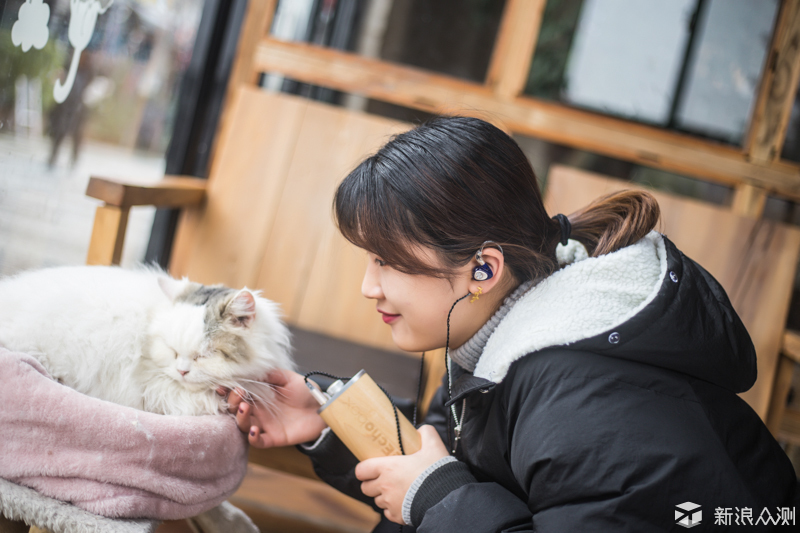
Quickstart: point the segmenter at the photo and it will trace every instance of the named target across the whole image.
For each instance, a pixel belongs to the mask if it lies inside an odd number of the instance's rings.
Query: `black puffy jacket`
[[[640,242],[608,255],[575,262],[540,283],[519,300],[492,335],[473,374],[456,368],[451,402],[465,410],[461,439],[456,452],[463,472],[455,476],[437,471],[422,483],[411,512],[419,532],[520,532],[651,531],[682,530],[675,520],[682,512],[676,505],[690,502],[701,507],[702,521],[697,530],[725,531],[724,521],[715,519],[716,509],[730,509],[732,515],[750,507],[755,524],[765,507],[774,521],[780,508],[793,507],[795,524],[800,491],[791,463],[756,414],[736,393],[750,389],[757,375],[753,343],[720,285],[701,267],[683,255],[668,239],[654,232]],[[309,453],[320,476],[338,489],[369,503],[352,472],[356,460],[333,435]],[[447,392],[443,387],[436,395],[426,422],[435,425],[444,441],[453,433]],[[772,529],[762,523],[744,528],[755,531]],[[398,531],[384,522],[378,530]]]

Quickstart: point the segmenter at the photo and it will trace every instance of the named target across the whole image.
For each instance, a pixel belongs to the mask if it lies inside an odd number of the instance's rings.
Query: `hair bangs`
[[[341,234],[351,243],[377,256],[388,265],[397,270],[408,274],[446,277],[450,271],[430,265],[418,253],[420,248],[433,246],[428,237],[419,229],[419,222],[410,210],[404,207],[404,203],[393,190],[385,176],[387,169],[380,169],[377,154],[364,161],[345,178],[339,186],[334,197],[334,211],[335,221]]]

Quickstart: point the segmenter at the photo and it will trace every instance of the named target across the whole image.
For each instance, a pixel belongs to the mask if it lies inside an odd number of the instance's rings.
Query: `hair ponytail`
[[[581,242],[586,248],[590,256],[595,257],[610,253],[637,242],[655,228],[660,216],[660,209],[657,201],[653,195],[645,191],[625,190],[599,198],[586,207],[572,214],[568,217],[572,226],[571,238]]]

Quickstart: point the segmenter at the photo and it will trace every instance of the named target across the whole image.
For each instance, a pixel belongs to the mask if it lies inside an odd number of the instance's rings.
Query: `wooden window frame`
[[[377,100],[433,113],[457,113],[482,117],[510,132],[531,136],[572,147],[733,187],[736,191],[733,207],[745,214],[759,216],[768,193],[796,201],[800,200],[800,164],[779,159],[800,75],[800,0],[782,0],[768,56],[743,146],[736,147],[530,97],[522,94],[533,57],[546,0],[507,0],[485,83],[472,82],[416,68],[313,45],[276,40],[268,35],[277,0],[251,0],[231,83],[257,83],[258,74],[266,71],[299,81],[358,94]]]

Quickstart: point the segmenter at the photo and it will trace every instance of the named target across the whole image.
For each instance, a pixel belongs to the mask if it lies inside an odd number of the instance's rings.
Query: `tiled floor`
[[[24,138],[0,134],[0,275],[8,275],[25,269],[64,264],[81,264],[85,262],[95,209],[99,202],[84,195],[90,175],[98,175],[142,182],[155,182],[163,176],[164,160],[159,154],[135,152],[129,149],[87,141],[74,167],[70,162],[71,146],[66,142],[54,167],[49,169],[46,163],[50,148],[48,138]],[[123,265],[129,266],[143,259],[150,231],[154,209],[144,207],[132,209],[123,254]]]

